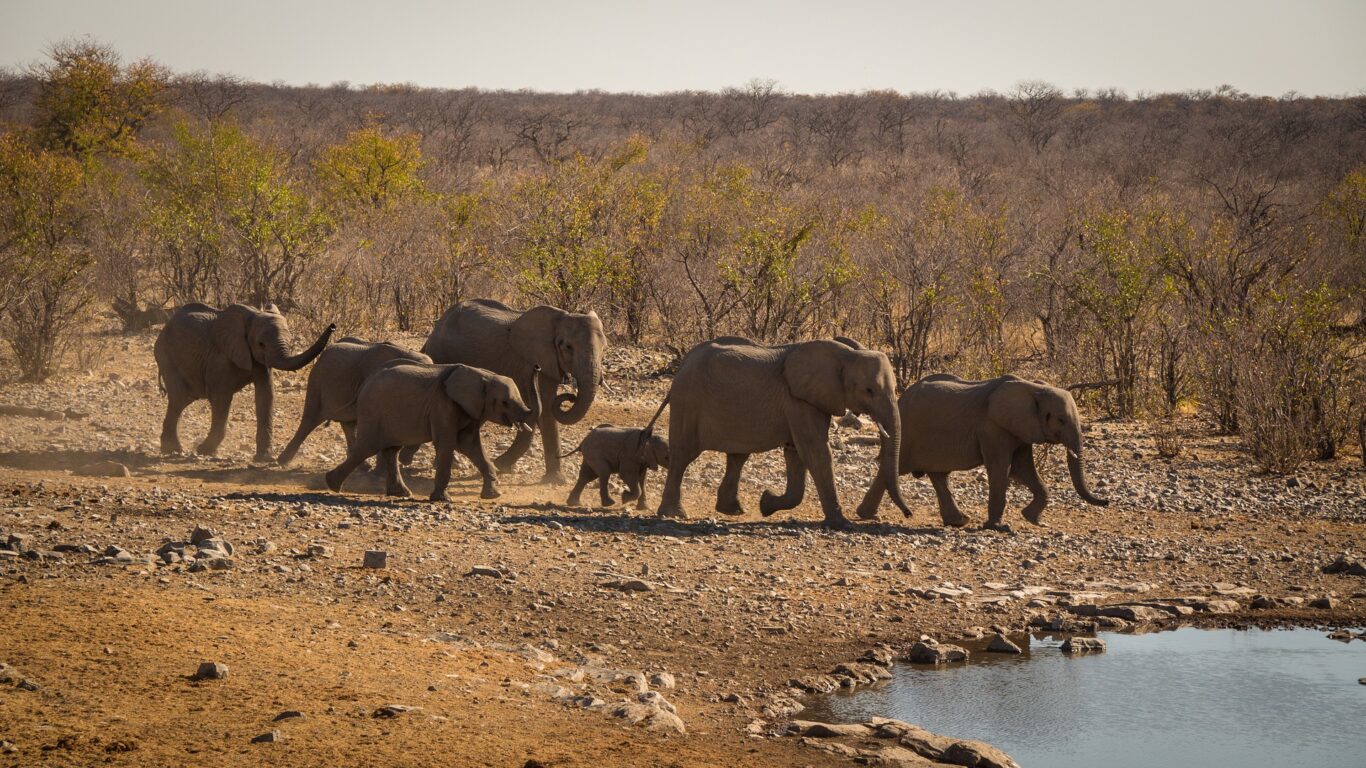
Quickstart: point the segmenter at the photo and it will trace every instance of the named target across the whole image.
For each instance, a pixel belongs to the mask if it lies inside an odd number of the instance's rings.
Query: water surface
[[[1152,765],[1261,767],[1366,765],[1366,688],[1357,681],[1366,674],[1366,642],[1343,643],[1327,639],[1323,630],[1203,630],[1188,628],[1144,635],[1104,634],[1107,653],[1072,657],[1058,651],[1062,638],[1034,635],[1024,656],[1005,656],[974,651],[971,664],[936,668],[901,665],[888,683],[827,698],[800,716],[812,720],[855,721],[878,715],[903,720],[946,735],[983,740],[1006,751],[1024,768],[1148,768]]]

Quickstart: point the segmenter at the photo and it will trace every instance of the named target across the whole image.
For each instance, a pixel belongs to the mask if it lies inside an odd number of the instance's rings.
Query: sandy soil
[[[542,486],[539,448],[504,480],[505,497],[485,503],[467,469],[447,504],[384,499],[377,478],[357,475],[340,496],[322,490],[321,473],[341,457],[341,432],[330,425],[313,434],[294,469],[248,466],[253,436],[250,394],[237,397],[225,447],[216,459],[156,456],[161,410],[148,336],[113,338],[96,368],[45,385],[0,387],[3,405],[79,411],[69,419],[0,415],[0,544],[16,533],[36,555],[0,557],[0,661],[38,689],[0,684],[0,765],[186,764],[566,766],[827,765],[832,755],[763,734],[779,727],[791,679],[827,671],[879,642],[902,647],[926,633],[949,640],[973,626],[1022,631],[1029,621],[1082,598],[1105,602],[1196,595],[1232,597],[1236,612],[1187,618],[1212,623],[1288,621],[1318,625],[1366,624],[1366,578],[1321,573],[1322,567],[1366,541],[1366,484],[1357,455],[1311,467],[1294,479],[1259,476],[1232,442],[1187,423],[1187,450],[1173,462],[1158,459],[1143,425],[1099,423],[1088,434],[1093,483],[1115,501],[1106,509],[1083,506],[1070,491],[1059,452],[1045,456],[1043,471],[1054,493],[1042,530],[1007,512],[1014,533],[942,529],[926,481],[902,479],[917,515],[908,521],[884,504],[881,520],[841,534],[822,531],[814,499],[781,516],[713,519],[712,498],[724,462],[709,456],[690,472],[685,498],[692,520],[660,521],[649,511],[565,507],[568,488]],[[610,358],[608,393],[584,423],[565,430],[569,447],[598,422],[644,423],[668,384],[650,375],[663,356],[619,349]],[[687,734],[610,715],[613,703],[637,698],[635,680],[612,672],[671,673],[677,686],[651,685],[675,707]],[[164,542],[185,540],[201,525],[234,546],[231,568],[195,570],[155,559]],[[873,449],[856,429],[834,430],[843,504],[851,513],[873,469]],[[305,373],[279,377],[275,432],[277,451],[294,431]],[[780,455],[752,460],[741,497],[752,509],[763,486],[779,486]],[[954,479],[961,507],[980,521],[986,483],[973,472]],[[129,477],[82,477],[72,471],[110,459],[129,467]],[[181,438],[192,446],[207,429],[207,406],[188,411]],[[1304,598],[1304,605],[1253,611],[1253,594]],[[228,665],[226,680],[190,680],[205,660]],[[429,450],[414,465],[414,492],[430,489]],[[111,545],[127,551],[132,563],[96,564]],[[363,553],[387,551],[386,569],[362,568]],[[414,708],[390,718],[375,714],[393,704]],[[278,743],[250,743],[271,730],[281,733]],[[1308,601],[1329,596],[1332,608],[1308,608]],[[498,570],[499,576],[470,575],[476,565]],[[657,500],[661,478],[650,477],[649,498]],[[287,709],[305,715],[273,723]],[[607,705],[584,708],[577,696]]]

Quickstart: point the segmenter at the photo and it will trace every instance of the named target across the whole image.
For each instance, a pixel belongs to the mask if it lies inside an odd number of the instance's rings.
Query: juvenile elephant
[[[611,506],[614,502],[610,495],[609,477],[617,473],[628,488],[623,497],[624,502],[635,500],[637,509],[646,509],[645,480],[649,470],[669,466],[669,449],[668,442],[648,429],[626,428],[603,423],[590,431],[577,448],[561,456],[566,457],[578,451],[583,457],[578,479],[567,500],[567,505],[578,506],[583,488],[596,477],[599,481],[601,506]]]
[[[895,381],[889,361],[882,353],[860,349],[853,342],[820,340],[777,346],[759,345],[745,338],[725,337],[699,344],[685,356],[668,394],[670,464],[658,514],[682,518],[681,485],[686,469],[704,449],[727,453],[726,471],[717,495],[717,511],[728,514],[743,514],[737,495],[741,469],[749,454],[783,447],[787,470],[787,489],[780,497],[766,490],[760,498],[760,511],[765,516],[797,506],[805,495],[805,474],[809,471],[817,488],[827,527],[838,529],[848,525],[836,496],[828,437],[831,419],[848,411],[870,415],[882,434],[878,477],[885,482],[894,501],[909,515],[897,485],[896,463],[901,431],[895,400]]]
[[[548,306],[538,306],[521,312],[496,301],[483,299],[463,302],[452,307],[436,323],[422,351],[438,363],[461,363],[480,367],[512,379],[535,414],[541,430],[546,465],[543,482],[561,484],[559,426],[579,423],[593,403],[602,375],[602,358],[607,344],[601,321],[595,313],[579,314]],[[509,449],[495,461],[501,471],[510,471],[531,446],[531,432],[518,433]],[[557,395],[558,386],[572,377],[576,392]],[[568,410],[560,410],[564,403],[570,403]]]
[[[364,380],[385,365],[396,360],[428,364],[432,362],[428,356],[388,342],[370,342],[348,336],[330,345],[320,355],[310,370],[301,420],[295,434],[277,459],[281,466],[289,466],[308,436],[321,424],[327,421],[337,421],[345,436],[348,453],[355,441],[356,399]]]
[[[178,430],[180,415],[191,402],[206,398],[210,401],[212,422],[209,434],[196,450],[203,455],[213,455],[222,442],[233,396],[249,384],[254,386],[257,428],[255,462],[266,463],[273,461],[271,442],[273,395],[271,369],[296,371],[315,359],[327,345],[336,325],[329,325],[309,349],[292,355],[285,342],[288,329],[284,316],[271,304],[262,309],[236,304],[221,310],[196,302],[179,307],[159,333],[153,349],[160,379],[169,400],[160,438],[162,453],[181,452]]]
[[[345,461],[326,474],[326,484],[336,492],[355,468],[377,453],[385,475],[387,495],[405,497],[412,495],[399,473],[398,456],[400,448],[433,442],[435,450],[435,478],[431,501],[447,501],[454,451],[458,450],[473,463],[483,477],[482,499],[498,498],[497,471],[488,463],[480,438],[480,426],[486,421],[531,431],[535,415],[523,402],[511,380],[482,369],[464,365],[440,365],[394,361],[368,377],[362,385],[356,402],[356,437]]]
[[[1069,391],[1009,375],[985,381],[967,381],[946,373],[925,377],[906,390],[898,402],[904,432],[899,463],[900,473],[928,474],[934,488],[944,525],[963,526],[968,522],[951,495],[947,479],[948,473],[986,465],[989,487],[987,527],[1000,529],[1010,478],[1022,483],[1034,496],[1022,511],[1025,520],[1038,525],[1049,496],[1035,468],[1032,446],[1040,442],[1065,445],[1071,479],[1078,494],[1089,504],[1105,506],[1108,500],[1094,496],[1086,485],[1081,459],[1082,442],[1080,418],[1074,401]],[[860,518],[875,518],[885,487],[881,476],[870,487],[857,511]]]

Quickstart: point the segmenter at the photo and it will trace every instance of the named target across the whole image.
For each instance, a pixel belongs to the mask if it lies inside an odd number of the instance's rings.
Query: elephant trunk
[[[594,400],[601,375],[597,365],[588,361],[577,366],[574,372],[577,388],[577,392],[558,395],[555,399],[554,410],[555,419],[559,424],[566,425],[576,424],[585,417]],[[571,404],[567,410],[562,410],[562,405],[566,403]]]
[[[312,346],[297,355],[289,356],[283,344],[276,348],[269,365],[272,368],[287,371],[296,371],[309,364],[324,350],[336,328],[334,324],[330,324]]]
[[[1093,495],[1087,485],[1079,451],[1075,452],[1069,447],[1067,453],[1067,460],[1069,472],[1073,485],[1077,493],[1086,503],[1098,506],[1107,506],[1110,500]]]
[[[899,485],[900,429],[900,420],[896,401],[890,401],[888,405],[878,408],[879,412],[870,414],[879,428],[880,435],[879,472],[886,486],[888,495],[895,505],[909,518],[912,514],[901,493]]]

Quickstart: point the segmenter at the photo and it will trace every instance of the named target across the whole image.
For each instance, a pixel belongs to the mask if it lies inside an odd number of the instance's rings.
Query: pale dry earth
[[[685,490],[688,521],[660,521],[652,515],[662,478],[649,478],[650,509],[565,507],[568,486],[542,486],[539,446],[504,483],[504,498],[481,502],[467,467],[447,504],[385,499],[376,478],[357,474],[339,496],[322,490],[321,473],[341,458],[341,433],[331,425],[314,432],[294,469],[249,466],[254,432],[250,392],[238,397],[219,458],[157,456],[162,407],[148,336],[105,338],[105,351],[89,369],[40,386],[11,384],[0,389],[0,404],[72,412],[68,419],[0,415],[0,545],[15,534],[34,555],[0,555],[0,658],[14,678],[0,689],[0,765],[183,764],[568,766],[823,765],[849,758],[780,737],[798,692],[788,681],[830,671],[880,642],[902,649],[926,633],[952,642],[970,627],[998,627],[1014,634],[1072,604],[1196,597],[1238,603],[1230,613],[1193,613],[1182,621],[1227,624],[1286,622],[1328,626],[1366,624],[1366,577],[1321,572],[1342,554],[1360,561],[1366,538],[1366,485],[1358,455],[1311,466],[1293,479],[1258,474],[1234,442],[1186,421],[1186,450],[1171,462],[1159,458],[1144,424],[1094,423],[1087,434],[1092,486],[1114,501],[1107,509],[1084,506],[1071,491],[1057,447],[1041,461],[1054,498],[1039,529],[1017,516],[1025,495],[1012,489],[1009,534],[941,527],[927,481],[902,478],[916,516],[906,521],[886,503],[880,520],[840,533],[823,532],[813,494],[793,513],[716,519],[710,508],[724,462],[711,454],[692,467]],[[595,423],[644,424],[667,390],[666,353],[616,349],[609,354],[608,392],[583,423],[564,430],[567,451]],[[873,469],[873,432],[835,428],[841,500],[851,515]],[[182,562],[166,565],[156,553],[166,542],[187,541],[199,525],[233,546],[231,565],[221,570]],[[277,375],[276,450],[294,432],[306,373]],[[780,486],[781,457],[773,452],[748,464],[741,498],[752,510],[763,486]],[[954,477],[960,506],[978,521],[984,516],[985,481],[975,472]],[[207,406],[188,410],[181,438],[192,446],[207,430]],[[104,460],[128,466],[129,477],[85,477],[72,472]],[[414,464],[416,493],[430,488],[430,450]],[[206,660],[228,665],[223,680],[189,679]],[[386,551],[387,568],[362,568],[365,550]],[[1302,600],[1253,611],[1255,595]],[[98,565],[111,545],[127,553]],[[488,429],[490,441],[506,440],[508,430]],[[250,743],[276,730],[279,742]],[[304,716],[272,721],[287,709]]]

